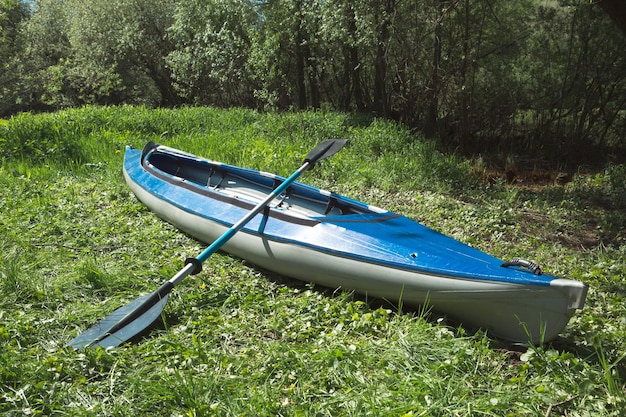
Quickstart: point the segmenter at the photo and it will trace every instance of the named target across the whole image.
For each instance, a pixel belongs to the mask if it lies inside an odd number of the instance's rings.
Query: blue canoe
[[[494,335],[512,342],[533,343],[551,340],[560,333],[576,310],[583,308],[588,287],[584,283],[543,274],[538,266],[531,262],[520,260],[505,262],[439,233],[406,217],[339,195],[296,182],[229,240],[221,249],[264,268],[287,276],[333,288],[341,288],[379,298],[411,305],[428,305],[468,326],[486,329]],[[125,154],[124,177],[135,195],[154,213],[178,228],[204,242],[213,242],[268,195],[284,178],[271,174],[237,167],[205,159],[169,147],[148,143],[143,151],[128,147]]]

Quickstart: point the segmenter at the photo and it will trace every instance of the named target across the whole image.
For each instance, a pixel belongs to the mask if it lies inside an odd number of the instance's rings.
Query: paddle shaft
[[[282,193],[305,171],[310,168],[311,164],[309,161],[305,161],[301,167],[276,188],[262,201],[244,217],[231,227],[201,253],[195,259],[201,263],[205,262],[208,258],[216,252],[254,217],[259,213],[275,198]],[[196,265],[189,263],[166,283],[163,285],[171,284],[167,292],[185,278],[196,270]]]
[[[199,255],[195,258],[190,258],[185,267],[169,280],[164,283],[153,293],[138,298],[125,306],[119,308],[99,322],[73,339],[66,345],[75,348],[82,348],[92,346],[112,347],[117,346],[133,337],[146,328],[158,318],[167,302],[168,295],[179,282],[190,274],[198,273],[201,269],[201,264],[205,261],[221,247],[238,231],[255,216],[260,212],[275,198],[286,190],[304,171],[312,169],[317,162],[338,152],[345,145],[346,140],[333,139],[322,142],[308,154],[301,167],[275,189],[261,202],[243,218],[231,227]],[[144,154],[142,158],[146,156],[151,149],[156,149],[154,143]]]
[[[188,264],[169,280],[163,283],[158,289],[148,296],[137,307],[132,309],[115,323],[109,327],[104,328],[100,335],[92,338],[89,331],[82,334],[68,343],[68,346],[79,348],[93,345],[116,346],[125,340],[116,336],[116,332],[123,332],[125,328],[146,314],[158,303],[162,300],[166,302],[168,295],[179,282],[196,271],[197,265],[193,262]],[[221,248],[227,241],[255,216],[260,212],[275,198],[287,189],[301,174],[312,166],[311,162],[305,161],[302,166],[281,184],[277,187],[261,202],[243,218],[231,227],[194,259],[202,263]]]

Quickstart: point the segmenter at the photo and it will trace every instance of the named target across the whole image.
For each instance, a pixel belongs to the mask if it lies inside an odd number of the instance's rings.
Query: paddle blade
[[[106,347],[117,346],[133,337],[150,326],[161,314],[167,302],[168,294],[160,295],[158,290],[137,298],[130,303],[117,309],[112,313],[66,344],[66,347],[71,347],[75,349],[79,349],[87,347],[98,346]]]
[[[309,163],[309,167],[306,169],[310,170],[313,169],[314,165],[318,162],[324,159],[333,155],[343,148],[343,147],[348,141],[344,139],[330,139],[322,142],[315,147],[306,157],[304,161]]]
[[[136,319],[131,321],[128,325],[122,327],[100,341],[91,345],[91,347],[97,347],[99,346],[104,348],[111,347],[115,347],[133,338],[152,325],[156,320],[160,318],[168,299],[168,295],[166,295]]]

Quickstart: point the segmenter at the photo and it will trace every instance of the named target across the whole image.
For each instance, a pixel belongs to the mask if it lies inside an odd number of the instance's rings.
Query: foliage
[[[0,115],[8,113],[17,110],[20,98],[20,73],[22,70],[22,63],[19,55],[23,52],[25,40],[20,31],[20,24],[28,17],[26,6],[17,0],[2,0],[0,3]]]
[[[196,0],[186,0],[177,2],[172,25],[167,30],[174,44],[174,50],[167,55],[167,63],[172,70],[174,83],[181,96],[189,102],[198,104],[223,103],[231,105],[245,105],[251,103],[252,87],[247,66],[248,57],[251,53],[253,30],[256,22],[256,14],[251,2],[238,0],[221,0],[208,3]]]
[[[0,54],[6,57],[0,115],[10,115],[22,110],[51,110],[90,104],[134,104],[174,107],[187,103],[225,107],[240,106],[257,109],[324,108],[361,113],[403,121],[447,147],[468,154],[486,153],[528,156],[566,165],[594,156],[593,164],[606,164],[608,151],[626,146],[626,114],[623,109],[626,86],[626,39],[596,4],[580,0],[516,0],[474,3],[467,0],[398,1],[394,0],[323,1],[179,0],[37,0],[33,9],[16,0],[3,0],[3,15],[15,14],[2,29]]]
[[[165,102],[173,106],[177,101],[164,60],[171,47],[165,36],[166,29],[170,24],[173,6],[171,1],[136,0],[131,2],[94,0],[88,2],[78,1],[39,0],[35,11],[25,24],[24,29],[30,41],[26,56],[29,62],[25,76],[29,83],[29,98],[31,107],[46,106],[54,108],[72,107],[87,103],[99,104],[116,103],[159,105]]]
[[[615,164],[596,174],[578,174],[571,183],[534,188],[481,181],[474,163],[442,154],[429,142],[400,125],[384,120],[329,112],[263,113],[245,109],[183,108],[177,110],[90,106],[49,114],[16,116],[0,124],[0,147],[10,146],[0,167],[0,414],[12,415],[346,415],[431,416],[518,415],[622,416],[626,412],[625,303],[626,253],[624,167]],[[219,253],[210,258],[202,274],[184,281],[173,293],[161,326],[135,342],[115,349],[69,350],[62,345],[104,315],[173,276],[187,256],[199,253],[204,245],[159,220],[132,196],[121,175],[122,152],[126,144],[140,147],[149,139],[221,161],[288,174],[315,143],[328,137],[349,137],[349,145],[301,180],[400,212],[500,257],[522,256],[536,260],[547,272],[588,282],[591,286],[587,303],[553,344],[537,347],[507,346],[482,331],[469,329],[427,310],[417,310],[297,282],[258,269],[244,261]]]
[[[536,28],[529,37],[518,60],[516,70],[525,75],[525,81],[529,87],[524,95],[530,112],[518,113],[524,120],[520,127],[530,130],[531,136],[560,138],[552,142],[536,143],[545,153],[561,153],[565,159],[569,154],[576,154],[575,160],[589,159],[590,146],[594,144],[617,144],[623,140],[609,132],[613,129],[604,122],[611,120],[614,128],[621,129],[623,100],[612,94],[623,88],[625,80],[621,74],[626,64],[621,54],[611,54],[614,64],[599,64],[610,56],[596,46],[614,43],[616,34],[603,25],[606,17],[589,8],[581,6],[574,2],[562,1],[542,4],[537,10]],[[549,63],[547,67],[539,68],[536,61],[536,56],[545,56]],[[563,33],[569,34],[563,39]]]

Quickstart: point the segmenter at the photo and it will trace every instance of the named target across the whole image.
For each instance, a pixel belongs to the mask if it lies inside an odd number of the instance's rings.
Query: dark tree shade
[[[626,36],[626,0],[600,0],[597,4],[604,10],[624,33]]]

